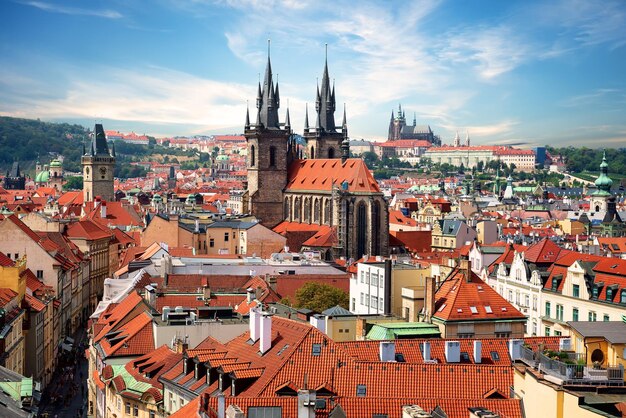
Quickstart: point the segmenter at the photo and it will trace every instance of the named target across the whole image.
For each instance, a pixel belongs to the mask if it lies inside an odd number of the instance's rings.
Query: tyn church
[[[335,90],[330,81],[327,62],[325,63],[321,86],[317,87],[315,126],[309,127],[308,107],[305,116],[304,136],[306,144],[304,151],[292,131],[288,108],[283,123],[279,122],[278,110],[280,106],[279,85],[273,83],[271,63],[269,57],[263,83],[259,83],[256,104],[256,122],[251,124],[249,110],[246,116],[245,129],[248,151],[248,189],[246,198],[249,212],[256,216],[266,226],[278,231],[317,231],[316,242],[309,244],[309,248],[321,250],[326,259],[343,257],[357,259],[365,255],[388,255],[389,239],[388,205],[377,183],[361,158],[349,158],[349,144],[345,108],[341,127],[335,125]]]

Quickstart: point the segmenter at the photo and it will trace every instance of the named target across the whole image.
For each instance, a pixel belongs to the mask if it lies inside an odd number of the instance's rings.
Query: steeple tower
[[[93,201],[96,196],[100,196],[103,200],[114,201],[114,171],[116,158],[115,157],[115,148],[113,144],[110,152],[102,124],[96,124],[90,148],[81,158],[81,163],[83,167],[83,184],[84,202]]]
[[[610,190],[614,181],[608,177],[608,164],[606,160],[606,152],[605,150],[600,167],[600,174],[596,180],[595,183],[597,190],[593,192],[591,196],[590,209],[594,212],[603,212],[607,211],[609,198],[612,196]]]
[[[249,124],[249,114],[246,115],[245,135],[248,149],[247,161],[248,181],[248,189],[244,201],[244,210],[256,216],[266,226],[271,228],[279,223],[283,219],[281,211],[275,209],[282,206],[282,191],[287,183],[287,169],[295,154],[295,149],[290,145],[291,121],[287,109],[285,124],[279,123],[278,110],[280,106],[280,95],[278,83],[274,84],[270,56],[270,44],[268,40],[268,58],[263,83],[259,82],[256,101],[257,113],[257,120],[254,126]]]
[[[321,87],[318,83],[316,94],[316,112],[317,114],[315,128],[315,132],[310,132],[306,129],[309,124],[305,125],[305,130],[304,134],[309,150],[309,157],[313,156],[317,158],[339,158],[343,138],[343,134],[337,131],[337,127],[335,124],[334,114],[336,107],[335,90],[334,85],[331,86],[328,67],[328,49],[326,44],[325,61],[321,83]]]

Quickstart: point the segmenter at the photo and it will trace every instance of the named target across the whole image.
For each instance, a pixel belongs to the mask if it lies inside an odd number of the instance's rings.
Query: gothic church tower
[[[273,83],[270,58],[268,53],[268,60],[263,85],[259,83],[256,103],[257,111],[256,123],[251,126],[248,112],[246,116],[245,134],[247,145],[248,159],[247,163],[248,181],[246,200],[248,211],[259,219],[264,226],[271,228],[275,226],[283,220],[282,212],[283,190],[287,184],[288,172],[288,167],[295,157],[296,147],[290,138],[291,130],[288,109],[284,125],[279,123],[278,112],[280,100],[278,83]]]
[[[308,159],[325,158],[333,159],[341,157],[342,151],[342,143],[345,138],[344,132],[338,132],[335,124],[334,113],[336,109],[335,92],[334,86],[331,88],[326,57],[326,59],[322,78],[321,91],[318,85],[316,97],[316,122],[315,127],[312,131],[309,126],[308,115],[308,108],[306,114],[304,132],[304,137],[307,142]]]
[[[114,201],[114,185],[115,151],[114,144],[110,153],[109,151],[104,130],[102,124],[96,124],[94,134],[88,151],[83,150],[83,155],[81,158],[81,162],[83,169],[83,184],[84,202],[93,201],[97,195],[104,200],[110,201]]]

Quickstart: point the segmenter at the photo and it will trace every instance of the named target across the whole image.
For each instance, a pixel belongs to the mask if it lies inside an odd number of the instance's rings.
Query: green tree
[[[368,168],[373,169],[373,168],[378,166],[379,162],[379,159],[376,153],[369,151],[362,154],[362,157]]]
[[[349,309],[349,297],[348,293],[340,289],[324,284],[320,284],[316,282],[309,282],[296,291],[296,295],[295,307],[300,308],[305,308],[320,312],[337,305],[339,305],[346,309]]]
[[[65,190],[82,190],[83,186],[83,178],[78,176],[67,177],[66,182],[63,186],[64,191]]]

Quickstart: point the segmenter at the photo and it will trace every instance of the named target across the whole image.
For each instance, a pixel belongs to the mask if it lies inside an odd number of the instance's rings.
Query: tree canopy
[[[296,291],[296,295],[295,308],[305,308],[320,312],[337,305],[339,305],[346,309],[349,309],[349,296],[347,292],[329,285],[316,283],[317,282],[309,282]]]

